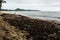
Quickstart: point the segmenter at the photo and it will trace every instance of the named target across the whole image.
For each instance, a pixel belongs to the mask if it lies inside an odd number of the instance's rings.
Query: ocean
[[[48,12],[36,11],[2,11],[4,12],[14,14],[21,15],[28,16],[36,18],[45,19],[56,20],[60,21],[60,12]]]

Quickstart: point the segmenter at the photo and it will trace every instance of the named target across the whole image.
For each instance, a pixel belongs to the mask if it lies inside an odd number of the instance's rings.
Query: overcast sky
[[[60,0],[6,0],[7,2],[8,3],[4,3],[2,8],[7,9],[13,9],[17,8],[30,9],[35,9],[45,11],[60,11]]]

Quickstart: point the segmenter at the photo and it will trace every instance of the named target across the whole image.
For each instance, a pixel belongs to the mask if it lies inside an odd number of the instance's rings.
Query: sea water
[[[50,12],[38,11],[2,11],[8,13],[21,15],[30,16],[35,18],[48,19],[55,20],[59,20],[60,22],[60,12]]]

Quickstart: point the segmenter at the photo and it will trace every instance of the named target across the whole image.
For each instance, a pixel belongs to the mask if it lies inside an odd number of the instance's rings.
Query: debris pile
[[[52,22],[41,20],[36,19],[32,19],[28,17],[20,15],[10,14],[4,14],[0,15],[0,40],[60,40],[60,31],[59,33],[60,29],[59,27],[59,29],[57,28],[58,26],[57,27],[58,24]]]

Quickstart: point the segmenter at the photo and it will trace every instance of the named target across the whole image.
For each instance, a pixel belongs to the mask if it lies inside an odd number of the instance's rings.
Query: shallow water
[[[56,17],[60,17],[60,12],[48,12],[50,13],[46,12],[36,11],[6,11],[4,12],[13,13],[22,14],[30,16],[47,16]]]
[[[36,11],[2,11],[5,12],[13,14],[17,14],[29,16],[39,18],[44,18],[47,19],[45,18],[55,20],[60,20],[60,12],[48,12]]]

